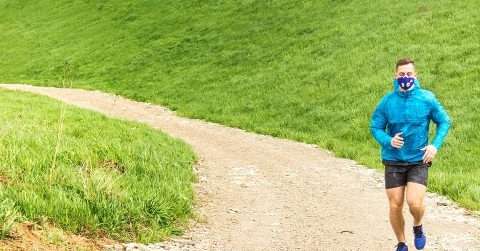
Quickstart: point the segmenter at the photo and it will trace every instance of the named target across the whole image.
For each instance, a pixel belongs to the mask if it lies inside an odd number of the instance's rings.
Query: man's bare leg
[[[405,234],[404,229],[405,223],[402,210],[403,208],[404,196],[405,190],[405,186],[400,186],[402,187],[398,187],[386,189],[387,196],[389,201],[389,213],[390,223],[397,238],[398,242],[405,242]]]
[[[422,220],[424,213],[425,209],[424,202],[424,197],[426,192],[426,188],[424,185],[417,183],[413,182],[409,182],[407,183],[406,194],[406,198],[409,209],[414,219],[414,226],[417,226],[422,224]]]

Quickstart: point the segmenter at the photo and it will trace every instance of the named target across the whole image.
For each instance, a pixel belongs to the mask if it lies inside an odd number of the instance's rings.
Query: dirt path
[[[132,101],[116,96],[99,92],[74,89],[61,89],[8,84],[0,87],[28,91],[45,95],[85,108],[97,111],[113,117],[143,122],[191,144],[200,158],[198,168],[200,179],[197,189],[200,213],[206,218],[206,223],[198,224],[180,240],[149,246],[160,248],[178,246],[190,250],[392,250],[396,242],[387,220],[387,208],[382,173],[358,166],[353,160],[337,158],[325,151],[311,145],[250,133],[240,130],[198,120],[179,117],[163,107]],[[480,220],[439,196],[430,193],[426,199],[427,209],[424,223],[429,242],[427,250],[480,250]],[[405,207],[407,238],[413,251],[411,231],[412,220]]]

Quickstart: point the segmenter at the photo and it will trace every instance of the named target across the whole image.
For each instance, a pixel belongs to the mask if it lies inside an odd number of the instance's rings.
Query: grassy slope
[[[195,159],[192,150],[186,145],[144,125],[111,119],[99,114],[64,105],[48,98],[25,93],[19,94],[15,92],[1,90],[0,95],[0,194],[0,208],[1,228],[7,224],[2,220],[15,218],[19,221],[27,220],[39,223],[50,222],[72,232],[95,236],[99,235],[121,240],[155,241],[180,230],[177,224],[190,215],[193,195],[191,183],[194,179],[192,164]],[[63,109],[63,123],[61,117]],[[62,123],[63,129],[59,129]]]
[[[331,150],[340,156],[354,159],[370,166],[380,168],[378,147],[369,134],[368,123],[371,112],[381,96],[391,89],[392,68],[397,58],[407,55],[416,59],[423,87],[434,91],[452,115],[454,126],[431,172],[430,190],[444,194],[471,209],[480,209],[479,129],[478,114],[480,88],[476,82],[480,71],[480,47],[477,40],[480,35],[480,18],[477,14],[477,1],[382,1],[204,1],[23,1],[19,3],[0,1],[0,30],[2,34],[0,60],[1,80],[33,82],[40,84],[57,85],[64,61],[68,61],[75,69],[75,86],[106,90],[140,100],[146,100],[166,105],[182,114],[259,132],[314,143]]]

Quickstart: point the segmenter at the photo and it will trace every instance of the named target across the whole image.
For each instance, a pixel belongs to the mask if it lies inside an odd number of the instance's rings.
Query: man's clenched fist
[[[432,161],[432,160],[435,156],[437,152],[437,148],[431,144],[427,146],[421,149],[421,150],[425,151],[425,152],[423,156],[423,163],[427,163]]]
[[[400,135],[404,132],[400,132],[396,134],[395,135],[391,140],[391,144],[393,147],[398,149],[402,147],[404,143],[403,139]]]

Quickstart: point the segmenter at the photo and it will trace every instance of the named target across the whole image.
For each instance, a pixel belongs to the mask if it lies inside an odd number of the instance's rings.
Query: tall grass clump
[[[142,124],[111,119],[99,114],[79,109],[47,98],[26,93],[1,90],[0,95],[0,122],[0,163],[1,185],[0,201],[4,202],[0,208],[0,218],[2,222],[2,237],[7,235],[18,216],[30,221],[37,222],[48,221],[65,230],[89,236],[105,236],[122,241],[155,241],[180,231],[182,222],[191,216],[193,194],[192,185],[194,178],[192,167],[195,158],[191,148],[182,142],[171,138]],[[59,125],[63,128],[60,136]]]
[[[10,235],[13,228],[17,222],[19,217],[19,215],[15,207],[14,202],[8,199],[3,199],[5,200],[0,201],[0,239],[2,239],[9,236]]]

